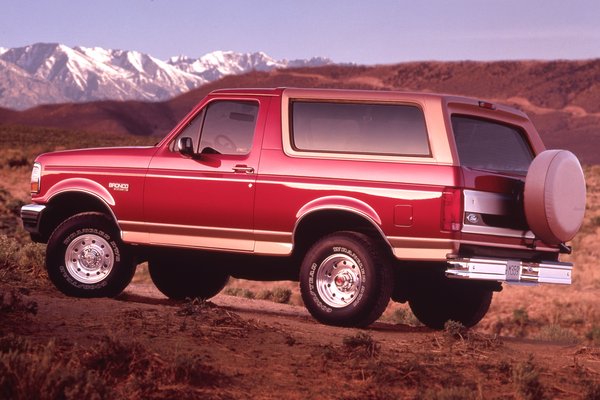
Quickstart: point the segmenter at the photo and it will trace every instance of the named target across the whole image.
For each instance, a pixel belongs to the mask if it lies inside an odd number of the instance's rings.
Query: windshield
[[[533,153],[523,132],[519,129],[499,122],[458,115],[452,115],[452,122],[453,130],[461,165],[472,168],[485,170],[526,174],[533,157]]]

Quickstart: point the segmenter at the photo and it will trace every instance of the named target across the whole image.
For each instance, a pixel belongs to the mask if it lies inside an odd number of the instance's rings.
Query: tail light
[[[442,230],[454,232],[461,230],[462,226],[463,203],[462,196],[462,192],[460,189],[452,188],[445,188],[442,194],[442,211],[441,226]]]

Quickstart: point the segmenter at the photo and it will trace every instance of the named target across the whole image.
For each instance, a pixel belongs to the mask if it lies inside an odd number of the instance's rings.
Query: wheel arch
[[[98,212],[107,216],[115,225],[118,228],[117,220],[110,206],[105,199],[96,193],[82,190],[66,190],[55,193],[46,204],[46,208],[40,222],[42,239],[43,242],[47,242],[52,233],[60,223],[73,216],[85,212]]]
[[[364,233],[376,240],[392,255],[392,248],[381,228],[381,219],[373,208],[361,201],[350,198],[338,196],[331,196],[313,201],[301,208],[297,214],[297,221],[293,231],[293,254],[300,255],[304,254],[317,239],[331,233],[339,231],[352,231]]]

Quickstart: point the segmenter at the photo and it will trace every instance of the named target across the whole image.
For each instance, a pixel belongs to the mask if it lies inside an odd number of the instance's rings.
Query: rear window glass
[[[533,158],[533,153],[523,132],[519,129],[512,126],[493,121],[458,115],[453,115],[452,120],[453,130],[461,165],[471,168],[505,172],[526,173]]]
[[[294,150],[302,151],[385,155],[430,156],[428,139],[424,117],[421,109],[415,106],[391,104],[374,104],[340,103],[305,101],[292,101],[291,106],[291,139]]]

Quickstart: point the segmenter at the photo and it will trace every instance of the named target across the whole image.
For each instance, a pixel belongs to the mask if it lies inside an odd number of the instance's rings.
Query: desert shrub
[[[177,358],[174,363],[173,372],[174,377],[177,382],[191,385],[197,387],[213,387],[218,386],[228,381],[228,376],[217,370],[213,367],[202,362],[202,360],[198,357],[184,355]]]
[[[586,400],[596,400],[600,399],[600,382],[588,381],[584,383],[584,392],[583,399]]]
[[[405,308],[396,308],[393,312],[389,318],[390,321],[396,324],[402,324],[412,326],[422,326],[422,324],[414,315],[409,309]]]
[[[527,400],[536,400],[544,398],[544,389],[539,379],[540,373],[539,369],[535,363],[532,355],[530,355],[527,361],[519,363],[512,369],[513,374],[513,383],[518,394],[523,398]]]
[[[18,232],[21,236],[25,236],[24,231],[21,227],[20,216],[20,208],[24,203],[22,200],[14,198],[8,190],[0,186],[0,234],[15,236]]]
[[[8,148],[0,152],[0,168],[14,168],[25,167],[30,168],[33,162],[33,157],[27,154],[21,149]]]
[[[83,369],[97,373],[100,378],[117,389],[122,394],[126,393],[128,398],[148,398],[159,390],[160,383],[169,380],[172,375],[169,368],[165,372],[165,362],[154,353],[148,352],[141,343],[135,340],[123,340],[117,337],[105,336],[89,351],[85,352],[78,361]]]
[[[517,328],[517,335],[521,337],[525,337],[527,328],[530,323],[529,315],[527,311],[523,306],[514,310],[513,311],[512,320],[513,324],[515,324]]]
[[[115,378],[123,378],[134,372],[139,365],[136,364],[147,364],[145,357],[145,350],[139,343],[134,341],[126,342],[117,338],[106,336],[101,339],[98,345],[94,347],[90,352],[86,353],[82,360],[83,365],[88,369],[96,371],[108,377]]]
[[[185,303],[182,304],[179,309],[176,313],[176,315],[181,316],[200,316],[209,312],[210,309],[216,308],[216,305],[206,300],[198,298],[194,298],[192,299],[188,298]]]
[[[284,304],[289,304],[291,297],[292,293],[290,289],[278,287],[272,290],[261,290],[256,297],[257,299],[273,301],[274,302]]]
[[[4,268],[13,267],[16,265],[16,255],[19,249],[19,244],[14,240],[5,235],[0,235],[0,270]]]
[[[28,277],[38,278],[46,275],[45,266],[45,245],[34,243],[28,243],[23,245],[13,238],[0,234],[0,279],[7,281],[12,280],[24,280]]]
[[[529,322],[529,317],[528,313],[526,309],[522,307],[519,308],[514,310],[513,311],[513,322],[518,325],[521,326],[526,326]]]
[[[30,274],[34,276],[45,275],[45,254],[46,246],[38,243],[27,243],[18,250],[16,261],[16,265],[26,270]]]
[[[542,327],[536,338],[540,340],[547,341],[563,343],[568,344],[576,344],[579,340],[575,334],[571,331],[556,324],[550,324]]]
[[[591,341],[595,344],[600,344],[600,326],[595,325],[590,328],[590,330],[585,334],[586,339],[590,340]]]
[[[100,377],[95,371],[88,371],[73,366],[73,360],[69,357],[64,357],[62,353],[53,342],[43,345],[33,345],[25,340],[14,337],[4,338],[0,351],[0,397],[8,399],[97,399],[112,398],[111,388]]]
[[[367,356],[368,357],[373,357],[377,355],[380,350],[380,346],[372,337],[372,336],[365,332],[359,332],[353,336],[348,336],[343,339],[343,344],[346,349],[351,351],[357,357]]]
[[[25,300],[21,294],[15,289],[9,290],[0,290],[0,315],[8,313],[14,313],[37,314],[38,304],[34,301],[29,301]]]
[[[228,287],[224,289],[224,294],[237,297],[241,297],[250,299],[254,299],[256,296],[254,292],[250,290],[245,288],[233,287]]]
[[[290,302],[291,297],[292,293],[290,289],[284,288],[275,288],[272,292],[272,296],[271,298],[273,302],[279,303],[286,304]]]
[[[11,351],[15,352],[24,352],[31,346],[28,340],[21,336],[17,336],[13,334],[10,334],[5,336],[0,337],[0,354],[7,353]]]
[[[448,320],[444,325],[444,333],[448,338],[453,339],[464,339],[467,335],[468,330],[462,323],[452,320]]]

